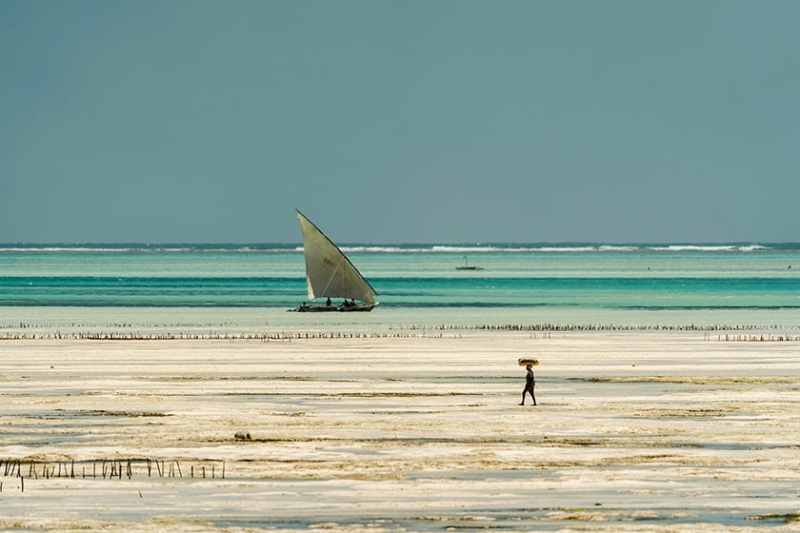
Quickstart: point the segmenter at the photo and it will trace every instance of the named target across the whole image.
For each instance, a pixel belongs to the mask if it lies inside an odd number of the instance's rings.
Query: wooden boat
[[[293,310],[301,312],[343,312],[370,311],[379,304],[375,299],[377,293],[342,251],[323,232],[297,209],[297,215],[302,234],[306,271],[306,277],[309,303],[305,302]],[[327,298],[323,304],[312,302],[321,298]],[[337,305],[332,299],[343,299]]]
[[[482,270],[482,268],[477,266],[470,266],[468,263],[466,253],[464,256],[465,265],[457,266],[456,269],[461,270]]]

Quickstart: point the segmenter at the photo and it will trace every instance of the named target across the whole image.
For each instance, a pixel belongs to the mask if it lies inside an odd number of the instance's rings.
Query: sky
[[[338,243],[619,243],[800,242],[800,31],[800,2],[772,0],[548,0],[260,1],[156,0],[3,0],[0,4],[0,243],[295,243],[301,240],[294,209],[300,209]]]

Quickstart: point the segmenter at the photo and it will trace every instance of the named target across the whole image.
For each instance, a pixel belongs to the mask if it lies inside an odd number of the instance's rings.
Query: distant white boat
[[[323,232],[297,209],[297,215],[302,234],[306,268],[306,276],[309,302],[321,298],[326,298],[325,304],[310,304],[305,302],[294,310],[302,312],[349,311],[370,311],[379,303],[374,299],[378,294],[340,249]],[[331,298],[342,299],[338,304],[331,301]]]
[[[457,266],[456,269],[461,270],[482,270],[482,267],[476,266],[470,266],[468,263],[466,253],[464,256],[465,265]]]

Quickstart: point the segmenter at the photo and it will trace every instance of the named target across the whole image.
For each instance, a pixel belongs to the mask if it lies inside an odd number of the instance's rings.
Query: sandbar
[[[147,339],[58,337],[0,339],[0,529],[139,531],[285,531],[296,529],[358,531],[456,531],[480,529],[555,531],[750,531],[756,526],[791,532],[800,526],[800,341],[689,332],[577,332],[486,331],[449,329],[375,335],[359,334]],[[537,405],[518,406],[525,376],[516,359],[523,356],[536,357]]]

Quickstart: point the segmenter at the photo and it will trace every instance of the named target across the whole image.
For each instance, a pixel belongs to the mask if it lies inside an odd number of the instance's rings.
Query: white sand
[[[797,531],[800,522],[786,523],[784,518],[800,510],[800,342],[723,342],[713,333],[554,333],[550,336],[508,332],[447,331],[442,333],[407,332],[405,337],[319,339],[263,342],[192,340],[155,341],[1,340],[0,350],[0,529],[139,531],[185,531],[320,528],[355,531],[433,531],[473,529],[584,531],[747,531],[769,525],[771,531]],[[525,373],[515,362],[521,355],[537,356],[537,406],[518,406]],[[236,432],[250,433],[251,441],[235,440]]]

